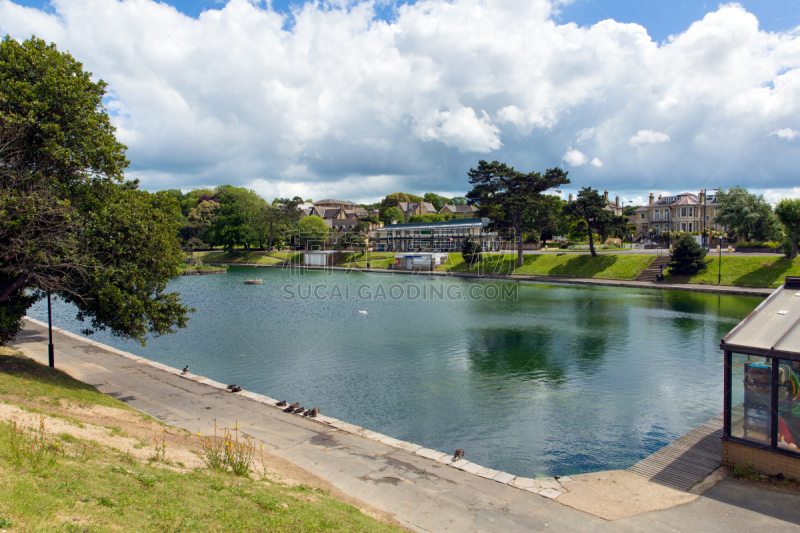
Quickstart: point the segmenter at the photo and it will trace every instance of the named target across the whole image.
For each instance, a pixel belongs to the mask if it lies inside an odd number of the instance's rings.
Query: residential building
[[[603,194],[604,206],[603,204],[604,209],[612,212],[616,215],[622,215],[624,210],[622,204],[620,203],[619,196],[616,196],[614,203],[609,200],[608,190],[606,189]],[[574,202],[573,194],[569,194],[568,198],[568,202]]]
[[[453,215],[460,218],[472,218],[476,216],[478,210],[475,206],[469,205],[454,205],[446,204],[441,209],[438,214],[449,215]]]
[[[329,208],[354,209],[358,206],[355,202],[342,200],[330,199],[325,199],[313,202],[314,206]]]
[[[499,247],[499,238],[496,232],[488,231],[489,218],[463,218],[442,222],[419,223],[405,224],[392,224],[375,230],[375,239],[370,241],[374,248],[380,251],[405,251],[424,250],[445,251],[459,251],[466,237],[471,236],[476,242],[480,243],[484,251],[496,251]]]
[[[717,224],[714,219],[718,205],[716,196],[712,195],[705,197],[704,191],[696,195],[685,191],[675,196],[660,196],[656,200],[650,192],[648,204],[635,210],[636,231],[635,240],[646,240],[651,235],[659,235],[666,231],[674,232],[699,233],[706,229],[724,232],[725,228]]]
[[[422,201],[424,202],[399,202],[398,207],[403,213],[406,222],[410,216],[417,215],[437,214],[437,211],[431,203]]]

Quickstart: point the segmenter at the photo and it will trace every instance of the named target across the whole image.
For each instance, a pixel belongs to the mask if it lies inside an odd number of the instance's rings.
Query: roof
[[[445,204],[442,209],[448,208],[450,210],[456,213],[464,213],[475,212],[478,210],[475,206],[469,205],[457,205]]]
[[[409,224],[391,224],[380,229],[384,230],[397,229],[418,229],[437,228],[460,227],[473,227],[479,225],[485,226],[490,223],[490,219],[486,218],[461,218],[459,219],[453,219],[449,221],[443,222],[407,223]]]
[[[720,349],[740,353],[776,357],[800,361],[800,277],[786,276],[784,284],[780,287],[721,340]]]
[[[342,200],[330,199],[325,199],[314,202],[315,205],[323,205],[330,204],[339,205],[354,206],[358,205],[355,202]]]

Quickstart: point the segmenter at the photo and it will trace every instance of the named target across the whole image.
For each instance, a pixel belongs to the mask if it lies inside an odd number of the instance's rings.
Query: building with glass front
[[[722,339],[720,347],[724,352],[724,410],[722,462],[728,466],[751,464],[755,470],[772,475],[782,474],[787,477],[800,478],[800,332],[800,277],[787,276],[783,285]]]
[[[455,252],[460,251],[465,239],[470,235],[475,242],[480,243],[484,251],[496,251],[499,247],[499,240],[497,232],[489,231],[488,226],[491,220],[484,218],[464,218],[441,222],[418,223],[404,224],[392,224],[375,230],[375,239],[371,238],[371,243],[378,251],[428,251]]]

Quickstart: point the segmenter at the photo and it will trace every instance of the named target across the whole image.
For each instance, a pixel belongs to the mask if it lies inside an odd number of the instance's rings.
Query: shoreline
[[[267,268],[294,269],[349,272],[353,271],[392,274],[456,277],[475,279],[484,279],[546,283],[635,288],[645,289],[670,290],[724,294],[759,296],[770,296],[776,289],[772,288],[725,286],[660,282],[590,278],[577,278],[554,276],[530,275],[513,275],[490,273],[478,273],[442,271],[419,271],[397,270],[370,268],[333,267],[320,267],[295,264],[263,264],[241,263],[223,263],[232,266]],[[223,264],[210,262],[209,265]]]

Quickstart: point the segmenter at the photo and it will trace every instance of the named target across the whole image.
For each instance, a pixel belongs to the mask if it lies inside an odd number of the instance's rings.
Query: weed
[[[117,505],[117,503],[113,500],[112,499],[105,496],[101,496],[96,499],[97,503],[105,507],[109,507],[109,508],[118,506]]]
[[[58,437],[62,442],[73,443],[77,442],[76,438],[70,434],[65,432],[63,432],[58,435]]]
[[[760,477],[758,474],[753,471],[753,463],[748,462],[743,465],[738,464],[734,465],[733,473],[732,474],[735,478],[740,479],[747,479],[751,480]]]
[[[129,451],[127,451],[123,454],[122,454],[120,458],[122,461],[131,465],[135,465],[139,462],[131,455]]]
[[[250,437],[245,441],[239,439],[238,422],[232,432],[226,430],[223,437],[219,437],[217,432],[218,426],[215,419],[215,428],[213,438],[204,440],[203,449],[200,456],[209,469],[224,472],[229,470],[237,476],[248,476],[253,461],[255,446]]]
[[[166,459],[166,439],[165,430],[162,429],[162,439],[159,443],[159,441],[157,434],[154,438],[155,444],[154,449],[154,453],[148,460],[152,462],[153,461],[167,462]]]
[[[45,433],[45,417],[40,417],[38,430],[27,430],[19,425],[14,421],[8,433],[8,447],[7,457],[10,463],[17,469],[22,469],[26,463],[33,472],[39,473],[48,468],[52,468],[55,464],[58,456],[63,455],[63,448],[59,442],[48,439]]]
[[[10,518],[8,518],[0,516],[0,528],[8,528],[10,529],[13,525],[13,523]]]

